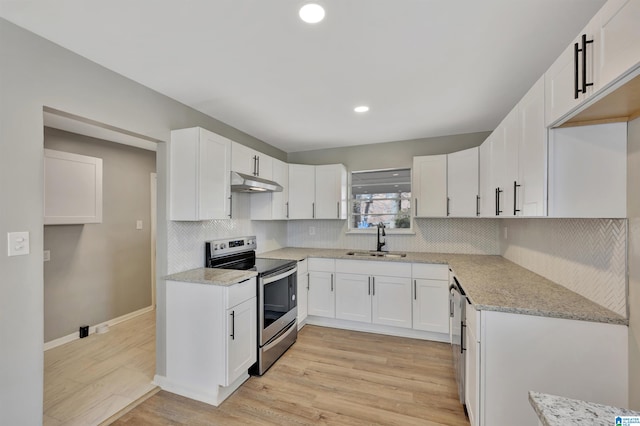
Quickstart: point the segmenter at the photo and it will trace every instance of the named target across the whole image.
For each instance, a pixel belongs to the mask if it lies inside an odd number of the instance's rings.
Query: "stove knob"
[[[225,243],[221,243],[220,246],[220,248],[221,250],[226,248],[226,244]]]

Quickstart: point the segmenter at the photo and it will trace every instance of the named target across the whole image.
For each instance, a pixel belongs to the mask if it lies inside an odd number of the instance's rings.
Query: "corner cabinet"
[[[414,201],[414,217],[445,217],[447,214],[447,155],[433,155],[431,156],[422,156],[413,158],[412,180],[412,190]]]
[[[441,333],[449,333],[450,329],[449,316],[449,270],[448,265],[428,264],[412,264],[413,290],[413,329]]]
[[[257,360],[257,324],[256,279],[252,278],[243,282],[229,286],[185,282],[167,281],[166,290],[166,341],[167,355],[166,376],[156,378],[156,382],[165,390],[217,406],[248,378],[248,370]]]
[[[102,223],[103,187],[102,189],[103,160],[98,158],[52,150],[44,149],[44,225],[81,224]]]
[[[231,140],[201,128],[197,127],[172,131],[169,152],[169,192],[170,204],[169,219],[176,221],[197,221],[217,219],[229,219],[231,214],[230,183],[230,164]]]

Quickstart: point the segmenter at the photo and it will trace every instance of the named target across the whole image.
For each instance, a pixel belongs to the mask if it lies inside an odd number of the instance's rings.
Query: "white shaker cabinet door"
[[[227,329],[228,333],[227,340],[227,365],[225,381],[225,386],[232,384],[235,380],[247,373],[247,370],[256,362],[257,356],[256,335],[257,337],[257,319],[256,298],[251,298],[227,310]]]
[[[330,272],[309,271],[309,278],[308,307],[308,314],[322,317],[335,318],[335,281],[334,283],[335,274]]]
[[[315,196],[315,166],[309,165],[289,164],[289,212],[289,219],[313,219]]]
[[[370,323],[372,314],[371,301],[371,277],[367,275],[356,274],[336,273],[336,318],[340,319]]]
[[[479,215],[479,207],[478,203],[479,189],[479,148],[475,147],[447,155],[447,174],[448,196],[448,215],[452,217],[474,217]]]
[[[449,282],[445,280],[419,279],[414,279],[413,282],[414,287],[413,292],[413,329],[442,333],[449,333]]]
[[[372,276],[372,323],[405,328],[411,328],[412,324],[411,279],[409,278],[378,276]]]
[[[431,156],[422,156],[413,158],[412,180],[412,190],[414,201],[414,217],[446,217],[447,213],[447,155],[433,155]]]

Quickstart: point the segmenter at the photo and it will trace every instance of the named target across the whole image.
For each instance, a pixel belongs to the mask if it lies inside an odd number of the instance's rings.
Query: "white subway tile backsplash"
[[[436,252],[478,254],[500,254],[500,247],[498,239],[499,220],[491,219],[433,218],[435,219],[415,219],[414,234],[387,234],[385,250],[395,251]],[[346,234],[347,228],[347,221],[325,220],[298,220],[288,222],[288,246],[297,247],[332,248],[338,248],[372,250],[376,248],[376,234]]]
[[[574,291],[603,306],[623,316],[627,316],[626,299],[626,254],[627,220],[621,219],[502,219],[501,227],[508,227],[508,239],[503,242],[502,255],[512,261]]]

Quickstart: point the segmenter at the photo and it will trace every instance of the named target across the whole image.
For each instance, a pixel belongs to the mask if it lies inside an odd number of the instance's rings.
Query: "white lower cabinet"
[[[308,315],[320,316],[321,317],[335,318],[335,285],[334,281],[335,275],[335,261],[332,259],[321,259],[311,258],[308,265],[309,269],[308,304]]]
[[[449,333],[450,329],[449,312],[449,269],[448,265],[442,264],[412,264],[413,290],[413,329],[441,333]]]
[[[306,322],[306,320],[308,313],[308,299],[309,283],[308,260],[304,259],[298,262],[297,281],[297,313],[298,329],[302,328]]]
[[[372,276],[372,323],[397,327],[407,328],[411,328],[412,324],[411,305],[411,279],[407,277]]]
[[[519,425],[534,426],[538,424],[538,417],[528,402],[528,392],[531,390],[614,406],[626,406],[628,402],[628,326],[621,325],[517,314],[493,311],[476,311],[471,304],[467,304],[465,333],[466,361],[466,383],[465,398],[471,426],[496,426],[511,425],[516,418]]]
[[[256,279],[252,278],[241,283],[228,286],[172,281],[166,281],[166,376],[155,376],[154,381],[165,390],[217,406],[248,378],[248,368],[256,362],[257,352],[257,324]]]
[[[371,322],[372,318],[371,291],[371,277],[367,275],[342,273],[336,273],[336,318],[346,320],[364,322]]]

